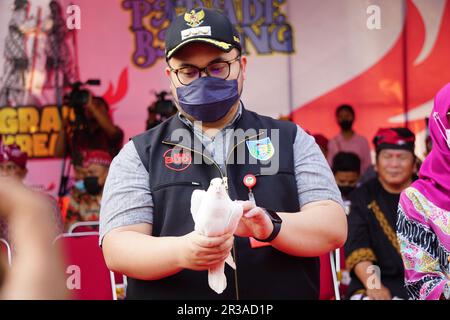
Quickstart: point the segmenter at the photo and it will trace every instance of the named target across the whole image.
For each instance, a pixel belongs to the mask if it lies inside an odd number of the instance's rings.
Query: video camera
[[[152,128],[163,122],[175,114],[177,110],[171,99],[166,99],[169,93],[165,91],[158,92],[155,93],[157,99],[152,105],[148,107],[148,109],[147,130]]]
[[[77,82],[71,85],[71,92],[64,96],[64,103],[70,107],[74,109],[76,117],[76,123],[85,123],[86,119],[84,112],[84,108],[88,102],[91,94],[89,90],[83,88],[87,85],[94,86],[99,86],[101,83],[101,81],[97,79],[90,79],[85,82]]]

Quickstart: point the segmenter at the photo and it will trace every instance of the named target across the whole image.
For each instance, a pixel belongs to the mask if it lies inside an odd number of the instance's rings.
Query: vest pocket
[[[186,182],[176,182],[160,184],[153,188],[152,187],[152,192],[155,192],[160,190],[166,188],[174,186],[186,186],[197,187],[202,188],[202,184],[199,182],[190,182],[184,181]]]
[[[279,171],[274,175],[260,175],[262,174],[255,175],[257,179],[257,183],[253,189],[255,199],[258,206],[270,209],[279,212],[296,212],[300,211],[297,186],[294,172],[290,171]],[[247,194],[249,190],[245,190]]]

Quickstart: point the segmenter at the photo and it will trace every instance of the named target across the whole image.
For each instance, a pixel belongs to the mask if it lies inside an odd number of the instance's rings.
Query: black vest
[[[154,203],[153,236],[157,237],[186,235],[194,230],[194,224],[190,210],[190,202],[192,193],[196,188],[207,189],[212,178],[227,177],[230,197],[234,200],[248,200],[249,189],[243,185],[243,178],[248,174],[254,174],[258,179],[253,191],[258,206],[281,212],[290,212],[295,213],[300,211],[294,165],[293,146],[297,130],[296,125],[289,122],[274,120],[243,109],[242,117],[236,123],[235,131],[254,130],[258,135],[250,134],[242,139],[234,137],[230,147],[226,170],[220,170],[220,166],[211,162],[212,158],[207,152],[189,128],[176,116],[156,127],[134,138],[133,142],[144,165],[149,172],[149,181]],[[175,275],[157,281],[128,280],[127,299],[162,299],[166,300],[189,299],[319,299],[319,258],[301,258],[288,255],[270,246],[252,249],[248,238],[235,237],[234,256],[237,267],[236,272],[226,265],[227,288],[220,296],[208,287],[207,272],[185,270]],[[260,140],[271,136],[276,155],[270,161],[277,157],[279,161],[279,169],[275,175],[261,174],[261,169],[268,166],[267,162],[256,161],[249,153],[246,141]],[[271,129],[279,129],[279,139],[274,139]],[[181,139],[177,137],[180,128],[186,133]],[[239,164],[245,154],[245,164]],[[196,164],[200,158],[202,163]]]

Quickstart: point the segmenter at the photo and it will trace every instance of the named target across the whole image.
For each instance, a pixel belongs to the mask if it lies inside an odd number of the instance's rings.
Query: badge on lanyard
[[[249,195],[248,193],[249,200],[253,202],[256,206],[256,203],[254,195],[252,191],[255,186],[257,181],[256,177],[252,174],[249,174],[244,177],[243,182],[245,186],[249,189]],[[254,249],[263,247],[270,246],[270,244],[265,242],[261,242],[254,239],[255,238],[249,237],[250,242],[250,246]]]
[[[249,195],[248,193],[249,199],[249,200],[256,204],[256,202],[252,190],[256,184],[257,181],[255,176],[253,174],[249,174],[245,176],[243,180],[244,185],[249,189]]]

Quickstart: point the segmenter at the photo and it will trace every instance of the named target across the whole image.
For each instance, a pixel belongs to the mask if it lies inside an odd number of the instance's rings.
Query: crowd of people
[[[355,112],[350,105],[342,105],[336,109],[336,119],[341,129],[340,133],[330,141],[320,133],[314,136],[322,151],[329,161],[336,181],[347,209],[349,230],[346,245],[342,248],[345,253],[345,269],[350,275],[350,280],[345,288],[345,298],[356,300],[427,299],[449,299],[449,243],[448,239],[449,223],[448,211],[450,198],[448,191],[450,177],[448,167],[449,142],[448,127],[450,122],[449,103],[450,86],[447,85],[437,96],[434,109],[430,117],[429,128],[430,135],[427,139],[427,157],[423,164],[415,153],[415,134],[407,128],[381,128],[372,140],[375,153],[375,162],[372,166],[369,144],[366,139],[353,131],[352,126],[355,119]]]

